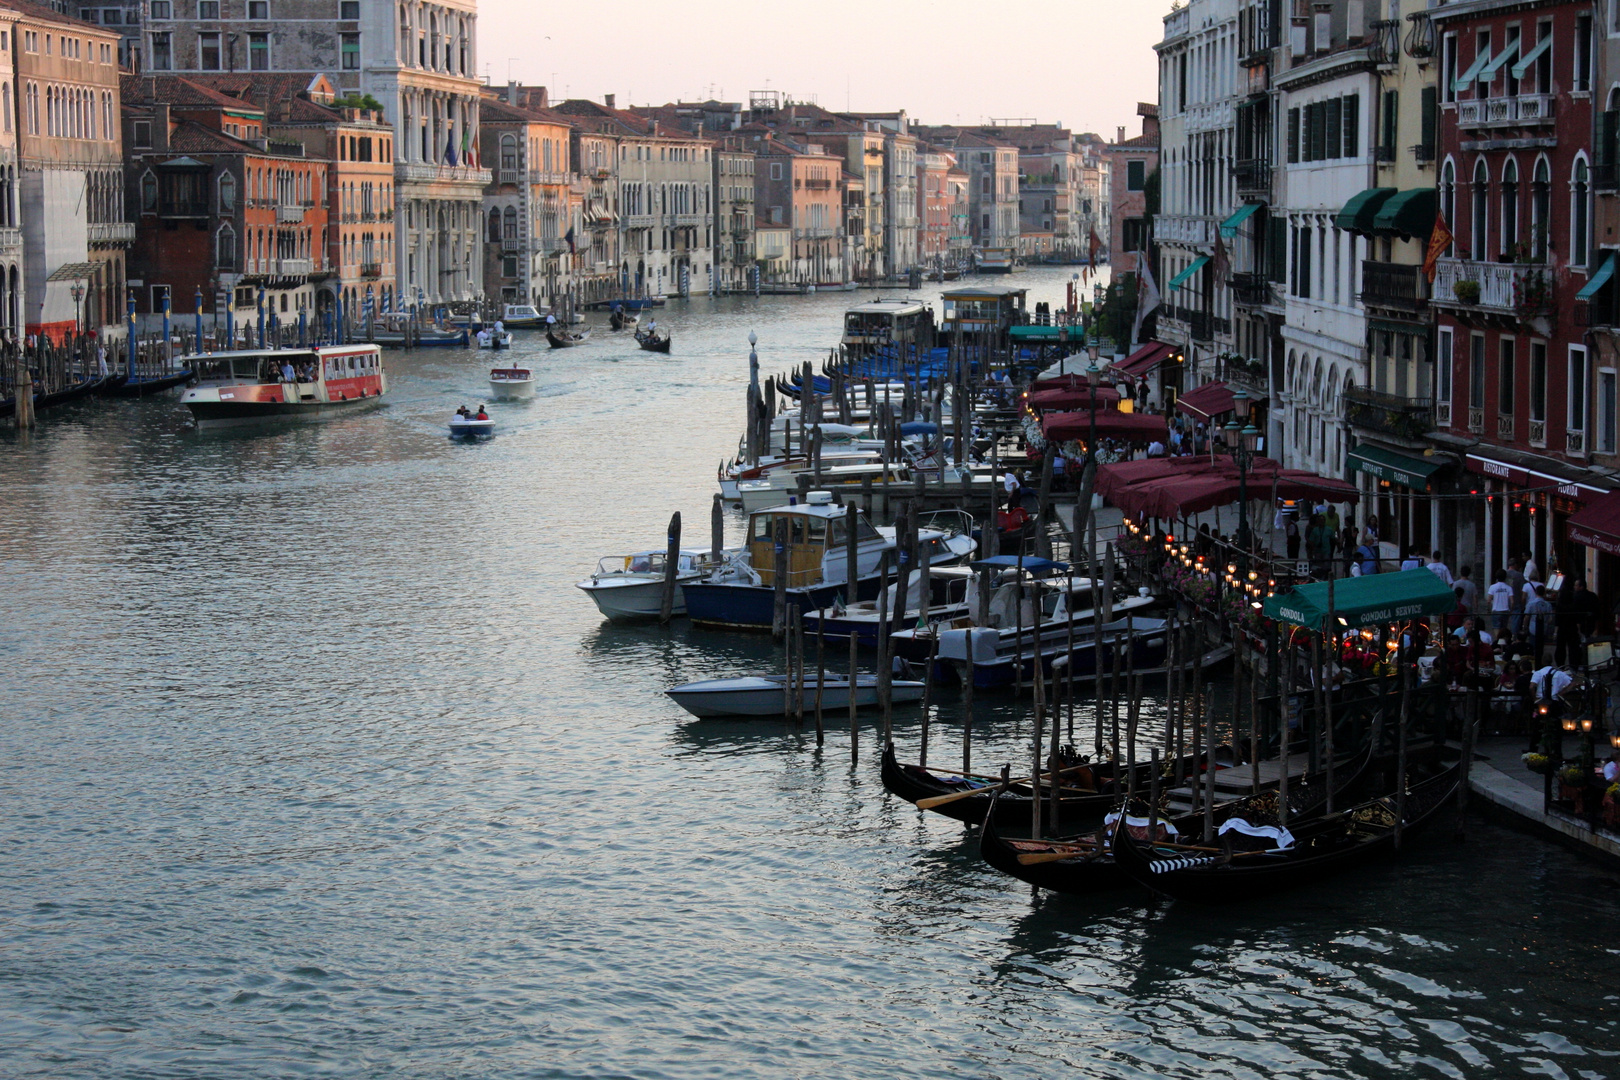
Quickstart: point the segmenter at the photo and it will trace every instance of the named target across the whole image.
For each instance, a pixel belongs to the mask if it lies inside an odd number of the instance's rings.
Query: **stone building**
[[[364,4],[355,0],[148,0],[142,59],[146,72],[227,73],[325,72],[342,92],[373,96],[397,135],[392,160],[397,210],[393,223],[397,253],[396,291],[400,304],[432,304],[473,299],[481,290],[482,195],[491,177],[478,156],[480,82],[476,75],[476,1],[468,0],[406,5]]]
[[[755,218],[755,157],[743,139],[728,135],[716,143],[713,156],[715,291],[720,292],[743,291],[751,287],[756,273]]]
[[[486,218],[484,294],[505,303],[522,303],[551,308],[562,307],[564,297],[574,295],[573,250],[580,232],[573,200],[574,175],[570,164],[572,127],[567,118],[546,108],[544,90],[511,84],[498,95],[487,94],[481,108],[482,155],[491,167],[493,179],[487,191],[484,208]]]
[[[1146,201],[1148,179],[1160,170],[1159,105],[1151,103],[1138,104],[1142,133],[1128,138],[1124,126],[1118,129],[1116,141],[1108,145],[1105,152],[1109,173],[1108,193],[1112,234],[1108,247],[1112,274],[1116,277],[1137,270],[1137,253],[1148,253],[1154,239],[1149,235]]]
[[[19,225],[19,172],[17,152],[19,118],[16,113],[16,89],[13,61],[13,43],[17,26],[17,13],[0,7],[0,341],[16,340],[22,335],[25,319],[23,304],[25,289],[23,275],[25,269],[22,235]]]

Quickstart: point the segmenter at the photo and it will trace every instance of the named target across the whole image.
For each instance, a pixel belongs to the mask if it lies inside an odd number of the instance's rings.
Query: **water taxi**
[[[500,321],[509,329],[539,329],[545,326],[546,314],[532,305],[524,304],[506,304]]]
[[[931,310],[923,303],[913,300],[880,300],[856,305],[845,312],[842,343],[850,352],[863,353],[900,344],[910,350],[931,348],[933,344],[933,319]]]
[[[199,429],[303,419],[322,419],[378,405],[388,388],[380,348],[372,343],[295,349],[235,351],[189,356],[179,362],[197,373],[197,383],[183,392],[181,401],[191,412]]]

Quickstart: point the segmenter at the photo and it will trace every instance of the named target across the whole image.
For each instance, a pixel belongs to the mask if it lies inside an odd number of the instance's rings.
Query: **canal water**
[[[174,399],[92,403],[46,414],[37,433],[0,436],[0,1069],[5,1077],[1052,1077],[1610,1077],[1620,1074],[1620,907],[1614,874],[1525,835],[1478,821],[1460,846],[1445,828],[1415,843],[1406,860],[1247,907],[1210,911],[1127,893],[1085,900],[1041,894],[980,864],[960,828],[884,794],[870,725],[853,768],[846,724],[832,723],[825,747],[785,724],[693,721],[661,694],[677,682],[780,663],[769,641],[690,628],[609,627],[574,585],[602,555],[661,545],[673,509],[704,544],[715,466],[736,449],[752,329],[767,373],[826,353],[846,305],[866,295],[675,301],[657,317],[675,336],[672,356],[652,356],[602,326],[588,345],[558,354],[519,337],[543,384],[534,403],[492,405],[501,433],[479,446],[450,443],[443,425],[456,405],[480,403],[490,354],[426,351],[390,357],[393,394],[376,413],[282,431],[196,435]],[[975,723],[975,763],[987,770],[1027,758],[1028,706],[994,698]],[[933,761],[958,752],[962,706],[948,694],[936,706]],[[1015,280],[1060,303],[1066,271],[1035,271]],[[916,754],[916,712],[897,721],[902,755]]]

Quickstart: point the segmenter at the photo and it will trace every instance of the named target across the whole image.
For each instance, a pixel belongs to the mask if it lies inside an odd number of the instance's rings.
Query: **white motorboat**
[[[495,420],[487,417],[480,419],[474,417],[456,416],[448,423],[449,433],[452,438],[475,438],[492,435],[495,429]]]
[[[692,682],[666,691],[667,695],[689,713],[701,718],[722,717],[782,717],[792,713],[795,695],[785,675],[754,675]],[[803,708],[807,713],[814,711],[819,697],[823,712],[848,709],[851,696],[849,676],[828,673],[823,682],[807,672],[804,689]],[[862,675],[857,678],[853,691],[857,707],[870,707],[879,704],[878,681],[876,675]],[[924,682],[894,679],[891,684],[891,701],[895,704],[911,703],[922,699]]]
[[[479,349],[502,350],[510,350],[512,343],[512,334],[498,325],[495,329],[482,329],[475,335]]]
[[[527,399],[535,396],[536,385],[531,368],[517,366],[492,368],[489,377],[492,396],[499,398]]]
[[[509,328],[528,329],[544,328],[546,312],[541,311],[531,305],[523,304],[506,304],[500,321]]]
[[[663,549],[602,558],[591,577],[577,583],[577,587],[591,597],[603,615],[614,622],[656,618],[661,615],[667,553]],[[708,550],[681,549],[677,566],[673,614],[685,615],[685,604],[681,583],[698,579],[717,566]],[[722,552],[722,562],[730,552]]]

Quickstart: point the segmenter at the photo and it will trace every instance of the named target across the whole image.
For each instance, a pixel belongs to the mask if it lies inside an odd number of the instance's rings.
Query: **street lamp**
[[[82,319],[81,302],[85,294],[85,287],[82,281],[75,279],[70,288],[70,292],[75,304],[75,337],[77,338],[81,332]]]
[[[1234,417],[1221,430],[1226,448],[1238,471],[1240,516],[1237,543],[1246,560],[1250,542],[1250,531],[1247,513],[1247,498],[1246,479],[1254,457],[1253,445],[1260,432],[1249,421],[1250,400],[1246,392],[1240,388],[1234,394]]]

